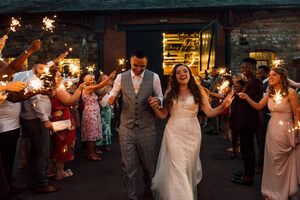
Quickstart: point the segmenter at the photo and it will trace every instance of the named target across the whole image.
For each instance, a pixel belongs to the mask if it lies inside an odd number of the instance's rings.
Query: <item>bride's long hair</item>
[[[280,92],[283,97],[287,96],[288,94],[289,85],[288,76],[288,72],[285,68],[281,67],[276,67],[272,69],[271,70],[280,75],[280,83],[282,87],[282,88]],[[273,86],[269,85],[269,91],[271,96],[273,96],[275,93],[276,92]]]
[[[166,92],[164,100],[164,106],[166,106],[168,108],[172,107],[173,103],[173,100],[178,100],[179,91],[180,87],[178,82],[176,78],[176,71],[179,66],[184,66],[187,68],[190,75],[190,78],[188,83],[188,87],[190,90],[193,96],[196,103],[199,103],[199,105],[202,105],[202,97],[199,86],[196,82],[189,67],[187,65],[180,63],[174,66],[170,79],[167,91]]]

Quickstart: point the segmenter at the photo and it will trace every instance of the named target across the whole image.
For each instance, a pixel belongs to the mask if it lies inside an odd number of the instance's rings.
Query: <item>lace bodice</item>
[[[173,105],[170,111],[170,116],[173,118],[178,118],[176,117],[183,118],[193,118],[197,117],[198,109],[199,109],[199,105],[195,103],[194,97],[192,96],[188,96],[184,101],[180,100],[173,100]]]

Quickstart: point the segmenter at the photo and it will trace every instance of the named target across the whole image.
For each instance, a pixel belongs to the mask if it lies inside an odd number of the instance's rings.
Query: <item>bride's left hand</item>
[[[226,97],[223,102],[223,105],[225,109],[229,107],[230,106],[232,102],[235,97],[234,98],[234,94],[233,89]]]

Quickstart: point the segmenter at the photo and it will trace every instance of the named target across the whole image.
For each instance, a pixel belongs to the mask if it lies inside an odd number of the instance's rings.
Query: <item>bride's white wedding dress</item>
[[[165,129],[157,165],[156,172],[152,184],[152,188],[155,199],[164,200],[193,200],[197,199],[197,185],[200,181],[202,177],[202,169],[199,156],[201,141],[201,132],[200,125],[197,118],[198,109],[199,105],[195,103],[193,96],[191,96],[183,101],[173,101],[173,105],[170,110],[170,116]]]

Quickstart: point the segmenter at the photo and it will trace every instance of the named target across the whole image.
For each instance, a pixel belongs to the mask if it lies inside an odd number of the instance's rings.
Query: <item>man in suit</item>
[[[151,183],[155,170],[155,150],[156,134],[154,122],[155,116],[148,102],[148,97],[155,95],[162,101],[162,91],[159,76],[153,72],[146,69],[148,61],[146,53],[143,51],[138,50],[133,52],[130,59],[131,69],[117,76],[112,90],[110,96],[109,103],[114,104],[119,93],[121,92],[122,104],[120,119],[119,136],[122,158],[122,166],[124,174],[125,188],[125,199],[136,200],[137,199],[137,177],[138,165],[140,164],[143,170],[145,188],[144,193],[144,199],[152,199],[151,189]]]
[[[244,173],[234,173],[238,176],[231,179],[232,182],[243,185],[252,185],[255,173],[255,157],[254,140],[254,136],[260,123],[259,118],[259,113],[253,108],[244,100],[239,104],[240,116],[235,119],[238,120],[237,132],[240,134],[240,145],[244,163]],[[241,70],[243,74],[247,79],[247,83],[245,87],[243,92],[247,94],[251,99],[257,102],[262,98],[263,94],[263,85],[261,80],[256,77],[256,60],[252,58],[244,58],[242,65]]]

